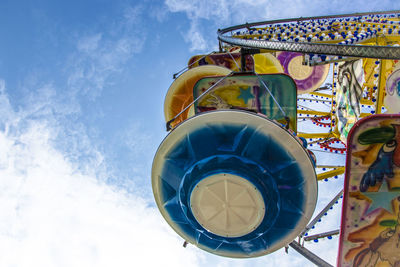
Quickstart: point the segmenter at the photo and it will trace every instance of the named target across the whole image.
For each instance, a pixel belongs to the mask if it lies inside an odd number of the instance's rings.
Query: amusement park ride
[[[265,255],[284,247],[290,246],[315,264],[322,266],[331,265],[301,245],[305,241],[340,234],[337,266],[400,266],[400,144],[400,11],[391,11],[267,21],[235,26],[217,31],[221,50],[209,54],[192,56],[185,70],[175,75],[165,99],[164,110],[168,134],[161,144],[155,156],[152,169],[152,186],[158,208],[167,222],[185,241],[211,253],[226,257],[247,258]],[[317,202],[318,181],[328,180],[341,174],[345,175],[343,190],[312,219]],[[341,196],[343,200],[340,230],[311,236],[307,233]],[[320,153],[312,153],[311,146],[319,148],[326,153],[346,154],[345,166],[320,164]],[[301,127],[302,122],[312,126]]]

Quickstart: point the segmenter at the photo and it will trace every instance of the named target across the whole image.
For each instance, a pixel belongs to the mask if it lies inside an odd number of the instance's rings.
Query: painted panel
[[[168,90],[165,98],[164,105],[164,113],[166,122],[172,119],[176,116],[188,106],[193,102],[193,87],[197,81],[204,77],[214,76],[227,75],[231,72],[229,69],[222,67],[209,65],[211,66],[201,66],[188,70],[175,79]],[[171,124],[172,127],[174,127],[183,121],[190,117],[194,115],[193,106],[189,108],[174,120]]]
[[[285,116],[289,118],[289,128],[296,132],[297,101],[296,86],[293,80],[288,75],[282,74],[268,74],[260,75],[238,74],[227,78],[221,82],[208,93],[195,103],[195,113],[200,113],[206,111],[220,109],[234,109],[245,110],[263,114],[269,118],[278,121],[279,123],[286,124]],[[213,85],[219,81],[222,77],[207,77],[198,81],[194,87],[193,92],[194,100]],[[264,88],[263,82],[268,88]],[[283,113],[279,107],[282,107]]]
[[[358,121],[349,133],[344,196],[340,242],[339,247],[338,266],[400,266],[400,214],[399,210],[400,202],[400,145],[400,115],[374,115]]]

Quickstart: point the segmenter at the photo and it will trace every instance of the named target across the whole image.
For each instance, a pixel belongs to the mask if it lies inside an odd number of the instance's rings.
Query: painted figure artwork
[[[400,69],[397,69],[390,75],[386,81],[386,95],[384,101],[385,105],[390,113],[394,113],[399,114],[400,112]]]
[[[342,221],[339,248],[338,266],[400,266],[400,144],[400,115],[374,115],[358,121],[349,133],[344,196],[342,215]]]
[[[291,130],[296,131],[296,116],[297,112],[296,103],[296,86],[293,80],[288,75],[282,74],[268,74],[260,75],[238,74],[227,78],[221,82],[195,104],[195,113],[219,109],[236,109],[249,111],[263,114],[268,118],[275,120],[283,124],[287,124]],[[207,77],[198,81],[194,87],[193,92],[193,96],[195,99],[220,80],[222,77]]]
[[[340,139],[346,143],[348,134],[355,122],[359,119],[361,112],[360,100],[362,96],[362,87],[364,76],[364,72],[362,66],[362,60],[355,61],[350,61],[339,64],[338,78],[339,88],[336,94],[336,112],[338,120],[338,128],[337,130],[340,134]]]

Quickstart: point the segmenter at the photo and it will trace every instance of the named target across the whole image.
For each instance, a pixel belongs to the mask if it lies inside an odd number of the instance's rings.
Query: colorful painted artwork
[[[319,88],[323,84],[327,77],[329,70],[329,64],[314,66],[312,67],[302,64],[303,60],[303,54],[295,52],[285,52],[277,52],[277,58],[283,67],[285,73],[291,76],[294,80],[297,86],[298,94],[302,94],[311,92]]]
[[[222,67],[209,65],[211,66],[201,66],[188,70],[182,74],[177,78],[173,82],[167,92],[164,103],[164,114],[166,122],[170,121],[188,106],[193,102],[193,87],[197,81],[204,77],[214,76],[227,75],[231,72],[229,69]],[[171,126],[174,127],[181,122],[194,115],[193,106],[191,106],[186,110],[171,123]]]
[[[286,116],[289,120],[289,128],[296,132],[297,101],[296,86],[293,80],[288,75],[282,74],[266,74],[262,75],[238,74],[227,78],[221,82],[208,93],[195,103],[195,113],[200,113],[206,111],[220,109],[234,109],[245,110],[263,114],[267,116],[267,118],[275,120],[283,124],[287,124]],[[193,92],[193,96],[195,99],[220,80],[223,77],[207,77],[198,81],[194,87]]]
[[[361,108],[360,101],[362,97],[362,87],[364,76],[364,72],[362,66],[362,60],[358,60],[356,61],[348,61],[339,64],[338,79],[338,89],[336,93],[336,114],[338,123],[337,125],[338,129],[337,130],[340,135],[340,139],[345,143],[347,142],[347,137],[350,130],[359,118],[361,113]]]
[[[255,67],[255,72],[258,73],[262,74],[279,73],[284,73],[284,70],[278,59],[272,54],[270,53],[258,53],[260,54],[255,54],[253,55]]]
[[[393,113],[397,114],[400,113],[400,69],[398,69],[393,72],[388,78],[386,82],[386,95],[384,101],[385,106],[388,111],[388,113]]]
[[[358,121],[350,132],[348,142],[348,149],[346,167],[345,187],[342,214],[342,221],[339,247],[338,266],[400,266],[400,144],[400,115],[373,115]]]
[[[237,66],[241,67],[241,53],[237,52],[233,52],[231,53],[219,53],[207,55],[196,55],[190,58],[188,65],[189,68],[193,68],[198,66],[209,65],[215,65],[225,67],[233,71],[239,72],[240,70]],[[254,71],[254,61],[251,55],[246,55],[246,71]]]

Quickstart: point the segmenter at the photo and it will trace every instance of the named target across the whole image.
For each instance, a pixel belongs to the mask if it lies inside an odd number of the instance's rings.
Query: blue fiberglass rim
[[[280,126],[258,115],[241,111],[216,111],[198,115],[186,121],[173,130],[161,144],[154,161],[152,174],[153,190],[157,204],[162,214],[172,228],[186,240],[211,253],[231,257],[253,257],[267,254],[288,244],[302,231],[311,217],[316,201],[316,176],[310,159],[301,144]],[[253,231],[241,236],[231,237],[214,234],[203,227],[196,219],[190,207],[190,196],[195,185],[209,176],[220,173],[230,173],[245,179],[255,186],[262,196],[265,207],[265,215],[260,223]]]

